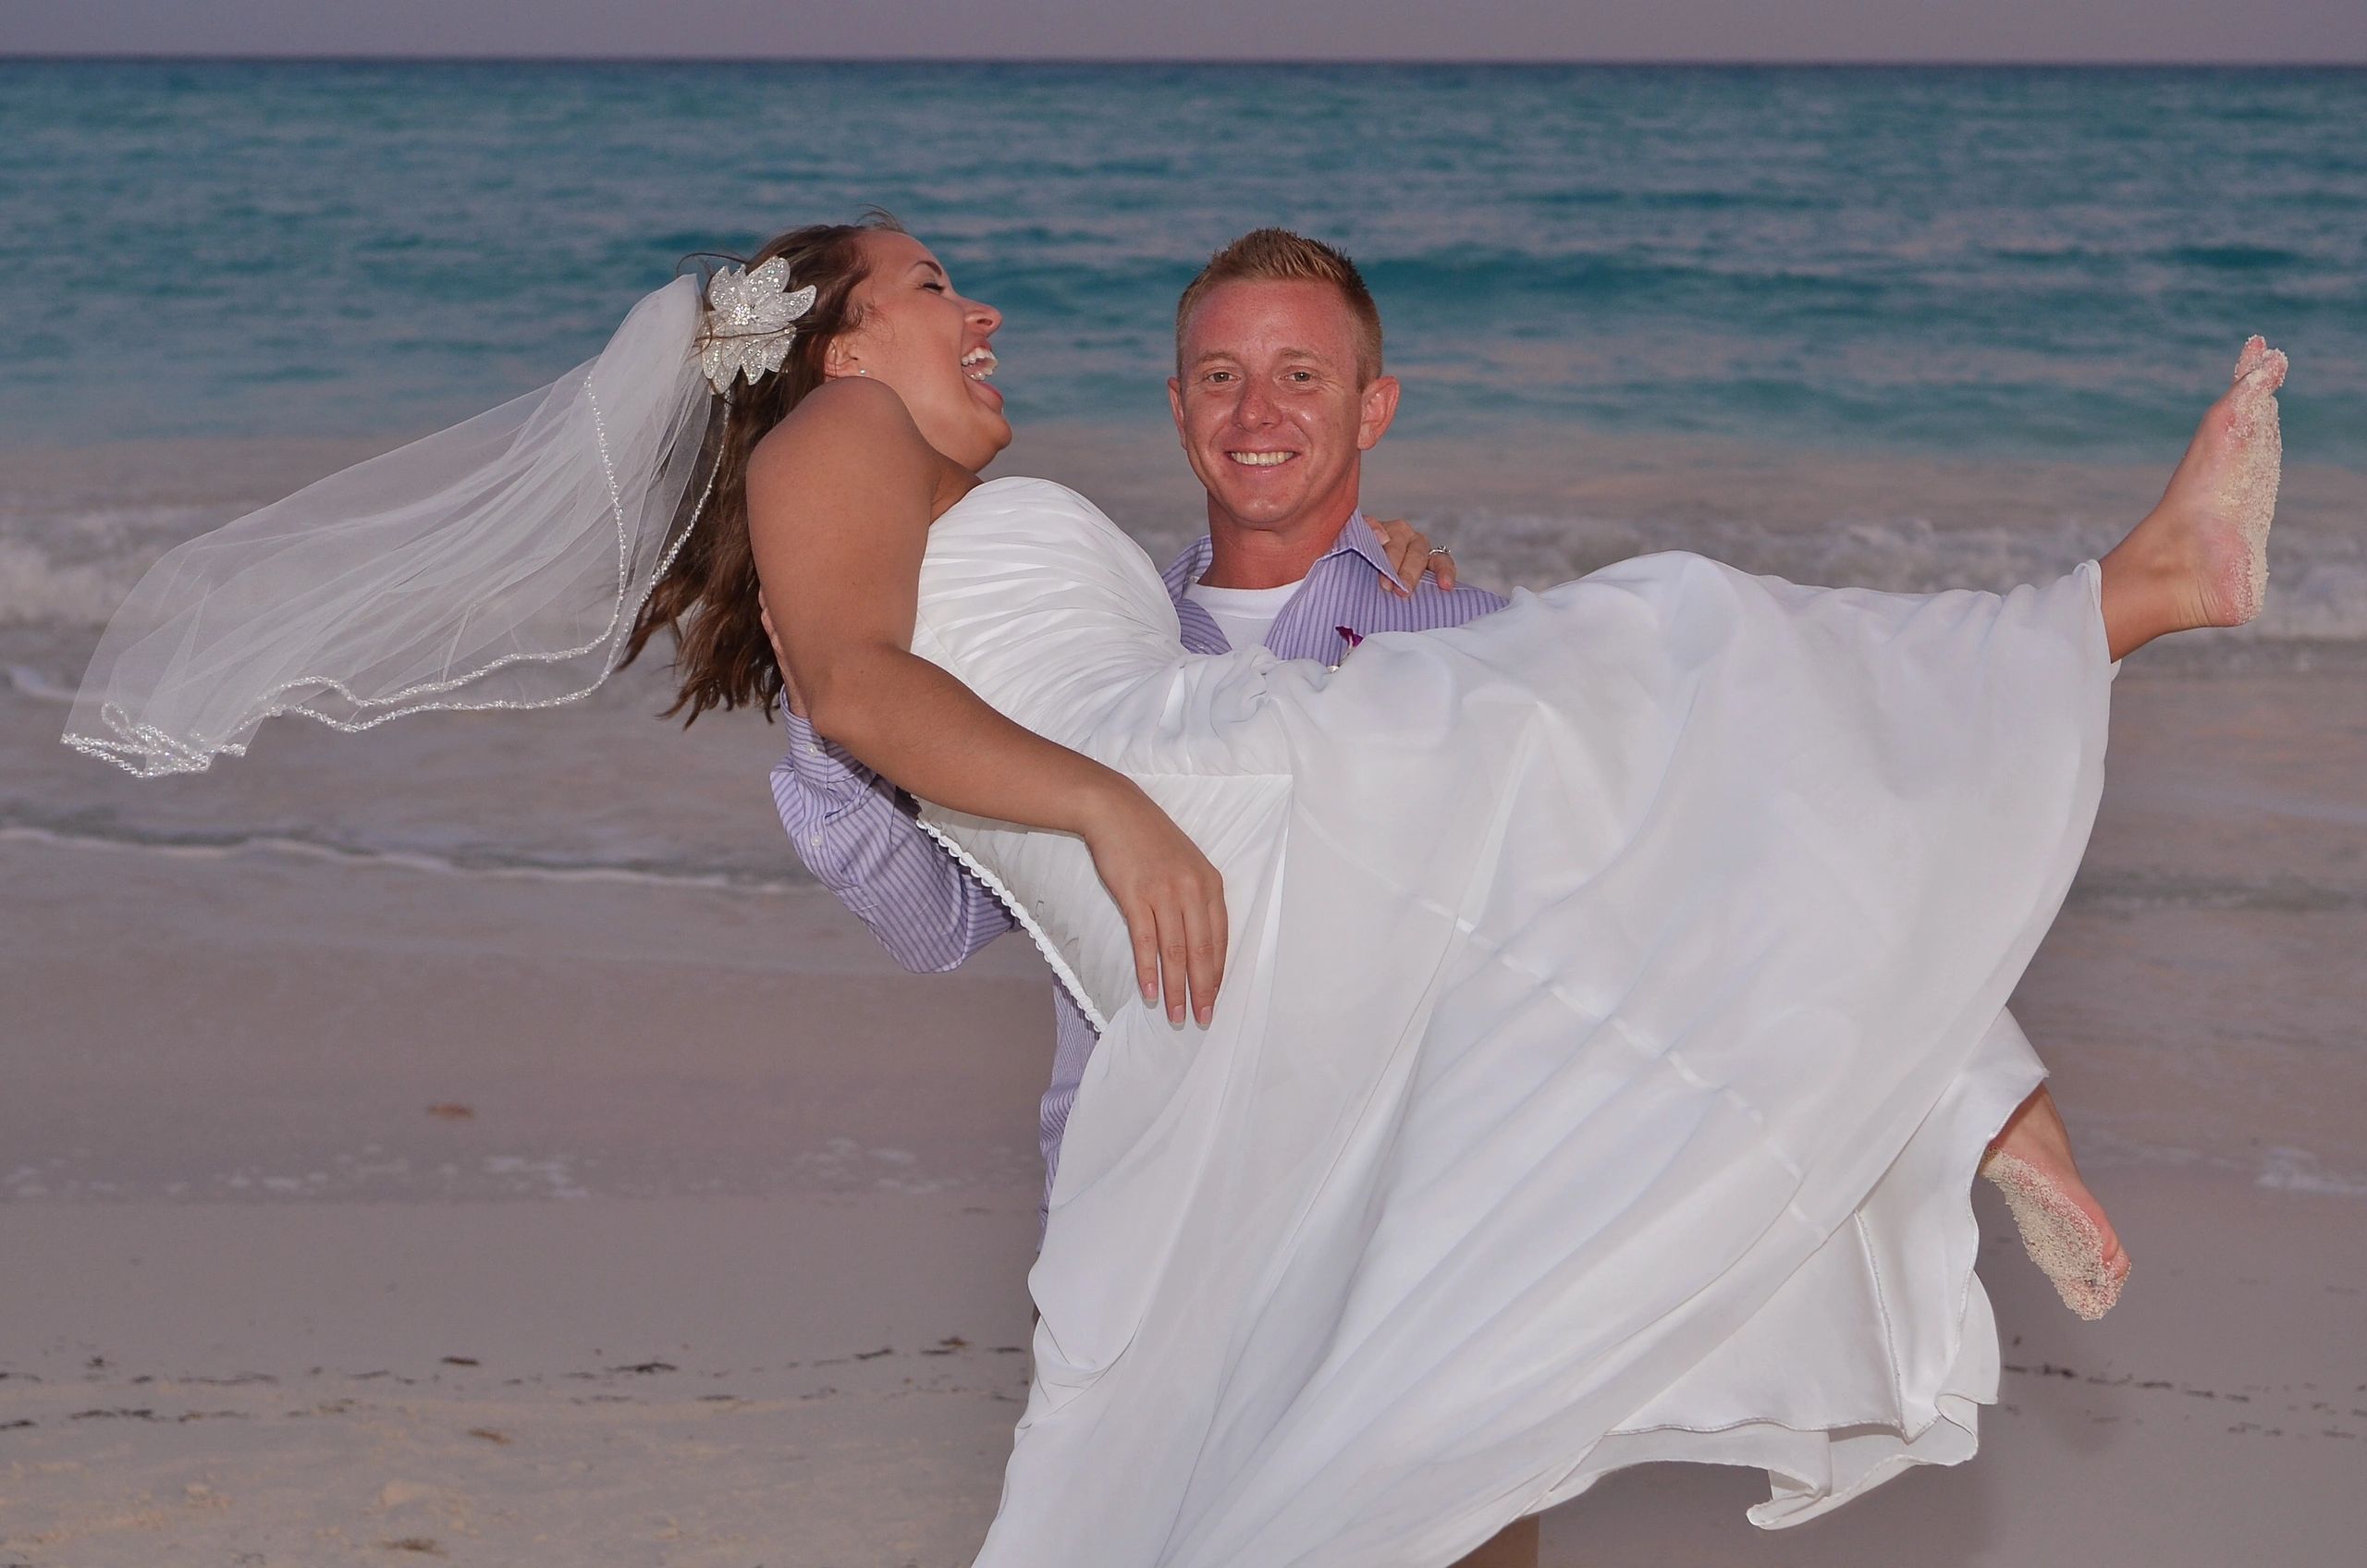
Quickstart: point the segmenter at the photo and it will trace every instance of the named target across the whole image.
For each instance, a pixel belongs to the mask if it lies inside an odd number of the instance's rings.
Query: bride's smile
[[[832,343],[826,366],[829,377],[861,376],[881,381],[895,389],[931,446],[963,467],[976,471],[1010,443],[1012,432],[1003,411],[1003,394],[991,382],[999,362],[991,342],[1003,319],[994,307],[958,294],[943,263],[922,242],[904,233],[880,230],[864,236],[861,245],[869,274],[852,293],[855,325]]]

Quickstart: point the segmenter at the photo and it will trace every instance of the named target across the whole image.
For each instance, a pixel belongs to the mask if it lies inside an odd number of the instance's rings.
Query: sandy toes
[[[2247,341],[2235,368],[2230,388],[2206,413],[2155,514],[2177,529],[2192,560],[2201,594],[2198,625],[2240,626],[2261,614],[2268,574],[2266,545],[2280,484],[2282,449],[2276,393],[2288,373],[2287,357],[2256,335]]]
[[[2066,1305],[2086,1321],[2100,1318],[2114,1305],[2130,1270],[2130,1260],[2062,1182],[2028,1161],[2002,1150],[1993,1150],[1979,1168],[2005,1194],[2029,1256],[2050,1279]]]

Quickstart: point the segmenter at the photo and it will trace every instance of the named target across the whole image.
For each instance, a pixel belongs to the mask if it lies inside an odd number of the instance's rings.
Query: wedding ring
[[[1434,545],[1427,553],[1431,557],[1446,556],[1451,554],[1451,550],[1447,547],[1442,545]]]

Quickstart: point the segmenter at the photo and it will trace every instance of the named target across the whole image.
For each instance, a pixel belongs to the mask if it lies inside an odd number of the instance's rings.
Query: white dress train
[[[1613,1467],[1672,1458],[1760,1465],[1772,1483],[1759,1525],[1810,1518],[1914,1464],[1966,1460],[1999,1370],[1968,1196],[1981,1147],[2044,1072],[2004,1007],[2080,859],[2101,787],[2110,666],[2091,564],[2045,588],[1919,596],[1799,587],[1674,553],[1627,561],[1456,630],[1368,638],[1336,671],[1250,650],[1213,658],[1180,655],[1173,611],[1149,559],[1086,500],[1047,481],[986,483],[936,522],[925,559],[914,646],[1016,720],[1133,775],[1224,872],[1233,956],[1211,1026],[1174,1028],[1137,999],[1123,928],[1078,840],[926,808],[923,818],[1011,901],[1104,1031],[1073,1109],[1036,1268],[1036,1375],[980,1568],[1441,1568],[1515,1517],[1574,1496]]]

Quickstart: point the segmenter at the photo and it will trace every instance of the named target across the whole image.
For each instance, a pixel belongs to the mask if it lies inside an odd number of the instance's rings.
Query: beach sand
[[[742,714],[681,729],[657,722],[663,671],[633,669],[582,706],[531,716],[435,715],[349,739],[290,720],[265,729],[249,760],[164,784],[133,780],[57,746],[62,702],[146,529],[186,532],[359,454],[359,448],[215,447],[12,457],[2,486],[23,517],[81,517],[0,567],[63,620],[0,617],[0,1568],[303,1567],[425,1560],[523,1568],[928,1568],[966,1563],[992,1514],[1026,1377],[1039,1095],[1050,1059],[1049,976],[1015,940],[949,976],[906,976],[796,867],[764,790],[780,731]],[[2280,528],[2318,545],[2278,587],[2329,617],[2212,657],[2140,655],[2118,680],[2106,801],[2079,884],[2017,998],[2089,1170],[2136,1262],[2128,1294],[2102,1324],[2078,1323],[2023,1256],[1994,1194],[1975,1194],[2007,1370],[1970,1464],[1909,1473],[1824,1521],[1766,1535],[1741,1517],[1765,1488],[1755,1473],[1673,1465],[1619,1474],[1545,1521],[1547,1565],[2336,1564],[2358,1562],[2367,1508],[2367,678],[2349,604],[2357,475],[2297,472]],[[1541,580],[1658,544],[1771,551],[1751,566],[1905,587],[2103,538],[2151,501],[2159,471],[1895,461],[1853,467],[1602,442],[1505,457],[1392,440],[1367,490],[1380,506],[1434,518],[1483,581]],[[1159,547],[1192,528],[1190,479],[1159,440],[1098,446],[1053,431],[1012,463],[1067,474]]]
[[[497,865],[455,870],[284,846],[174,847],[18,827],[0,833],[8,1024],[0,1060],[0,1562],[18,1568],[370,1562],[865,1568],[965,1562],[991,1515],[1024,1379],[1036,1170],[1032,1115],[1049,1052],[1046,975],[1015,941],[947,977],[902,975],[815,888]],[[2112,779],[2086,874],[2017,1000],[2137,1268],[2124,1302],[2100,1325],[2073,1320],[2019,1253],[1999,1202],[1978,1195],[2007,1372],[1969,1465],[1913,1473],[1803,1530],[1764,1536],[1740,1517],[1761,1486],[1751,1473],[1685,1466],[1623,1473],[1546,1520],[1548,1564],[2329,1563],[2355,1561],[2367,1508],[2367,1052],[2361,1049],[2367,935],[2367,692],[2345,676],[2149,677],[2134,664],[2117,687]],[[742,818],[753,844],[769,828],[753,785]],[[12,753],[44,717],[10,708]]]

